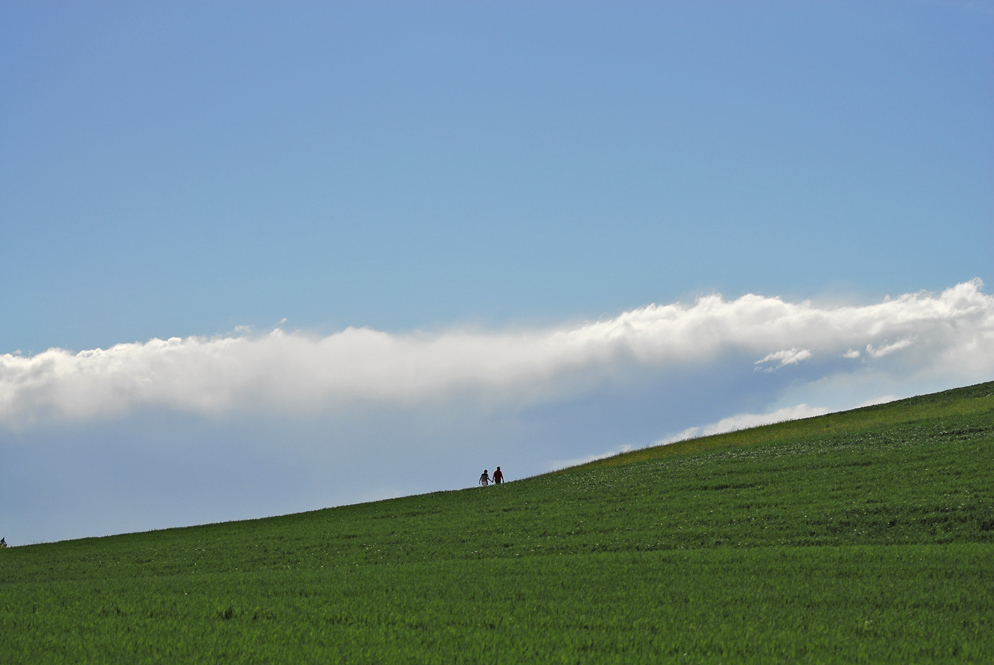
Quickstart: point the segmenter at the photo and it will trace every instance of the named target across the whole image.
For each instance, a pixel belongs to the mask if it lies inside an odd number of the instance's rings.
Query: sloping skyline
[[[481,470],[500,464],[511,479],[633,447],[994,379],[994,298],[989,295],[994,235],[994,2],[611,4],[382,3],[293,5],[0,5],[0,472],[0,531],[12,544],[261,516],[474,484]]]

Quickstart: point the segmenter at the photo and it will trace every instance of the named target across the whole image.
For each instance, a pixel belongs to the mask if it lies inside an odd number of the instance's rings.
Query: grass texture
[[[275,518],[20,547],[0,551],[0,652],[5,663],[328,662],[496,663],[769,662],[994,662],[994,382],[909,400],[640,450],[571,469],[497,486],[423,495]]]

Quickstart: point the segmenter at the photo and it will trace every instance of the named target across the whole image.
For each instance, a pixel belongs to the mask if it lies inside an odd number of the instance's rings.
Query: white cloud
[[[914,342],[910,339],[904,339],[892,344],[886,344],[877,348],[872,344],[867,344],[866,349],[867,354],[874,358],[880,358],[900,350],[910,347]]]
[[[424,405],[470,398],[498,409],[563,399],[609,381],[623,381],[632,368],[664,373],[670,368],[704,368],[748,354],[775,369],[816,357],[858,357],[860,348],[866,348],[865,362],[824,372],[889,372],[906,376],[940,376],[963,381],[990,379],[994,369],[994,298],[983,293],[980,279],[955,286],[939,294],[915,293],[865,306],[819,307],[808,301],[795,303],[751,294],[729,302],[714,294],[690,304],[651,305],[602,321],[543,329],[488,332],[453,330],[441,333],[392,334],[354,327],[325,337],[276,329],[268,334],[160,339],[79,352],[56,348],[28,357],[16,354],[0,355],[0,423],[15,425],[53,419],[89,419],[113,416],[146,406],[220,416],[240,413],[327,414],[361,405]]]
[[[285,331],[149,341],[81,352],[53,349],[34,355],[0,354],[0,457],[0,504],[9,507],[5,528],[21,542],[210,522],[297,511],[382,497],[473,486],[481,470],[498,464],[515,479],[639,447],[674,432],[658,443],[797,418],[994,379],[994,298],[983,293],[979,279],[935,294],[918,293],[863,306],[829,306],[750,295],[730,301],[712,295],[689,304],[653,305],[600,321],[545,329],[396,334],[353,328],[326,337]],[[753,372],[759,366],[785,368],[775,372]]]
[[[693,438],[713,435],[775,423],[823,415],[830,411],[823,407],[812,407],[805,404],[800,404],[795,406],[782,408],[769,413],[761,414],[751,414],[745,413],[721,419],[717,422],[702,426],[690,427],[679,433],[657,441],[654,445],[662,445]]]
[[[852,359],[856,359],[860,357],[862,353],[858,350],[849,348],[845,353],[841,354],[843,358]]]
[[[760,360],[754,363],[758,369],[762,369],[765,371],[774,371],[787,365],[793,365],[811,358],[812,354],[810,350],[806,349],[799,349],[795,347],[793,348],[779,351],[769,354]],[[759,367],[768,363],[778,362],[776,366]]]

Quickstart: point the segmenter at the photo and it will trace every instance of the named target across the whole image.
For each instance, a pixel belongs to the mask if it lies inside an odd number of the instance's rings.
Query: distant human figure
[[[490,479],[488,475],[488,471],[485,469],[479,480],[479,484],[483,486],[488,486]]]
[[[495,484],[501,484],[503,481],[503,475],[499,466],[498,465],[493,475],[492,479]]]
[[[0,548],[7,548],[7,544],[6,543],[5,538],[0,538]]]

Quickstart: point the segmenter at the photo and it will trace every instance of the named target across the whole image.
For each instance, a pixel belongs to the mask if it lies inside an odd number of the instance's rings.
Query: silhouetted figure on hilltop
[[[479,484],[483,486],[487,486],[491,480],[488,475],[488,471],[485,469],[479,480]]]
[[[498,465],[493,475],[492,479],[495,484],[501,484],[503,481],[503,475],[499,466]]]

